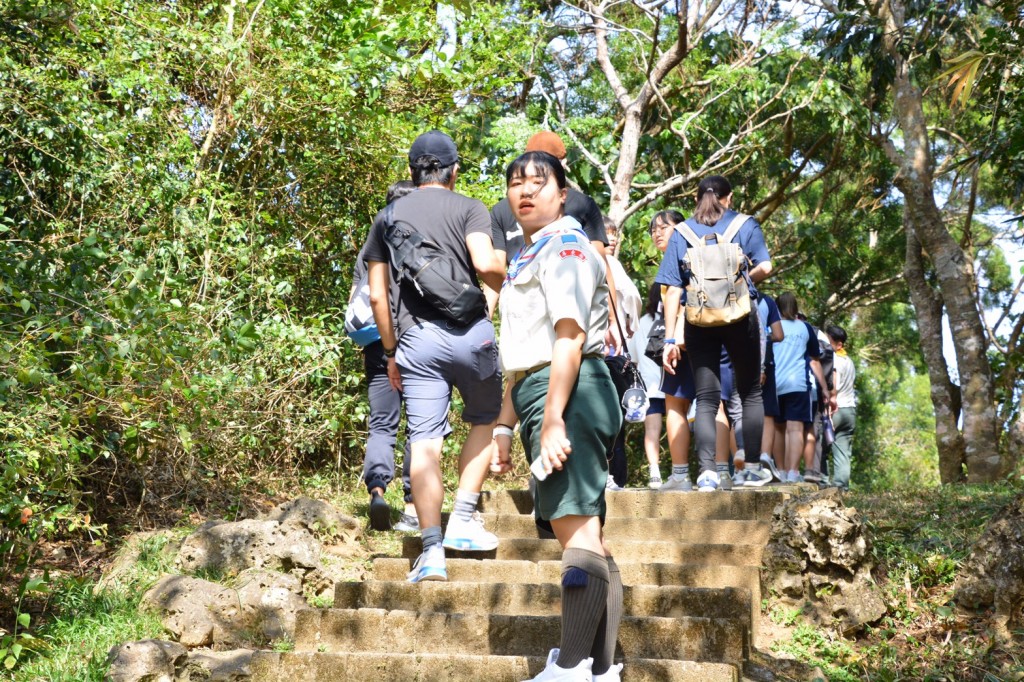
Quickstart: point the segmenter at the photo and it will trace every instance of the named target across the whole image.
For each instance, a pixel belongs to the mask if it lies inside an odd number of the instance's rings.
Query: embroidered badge
[[[566,248],[559,251],[559,257],[563,259],[571,257],[579,259],[582,262],[586,262],[587,258],[582,250],[575,248]]]

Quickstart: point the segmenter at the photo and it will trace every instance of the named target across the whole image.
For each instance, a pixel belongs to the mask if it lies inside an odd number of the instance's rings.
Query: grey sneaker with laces
[[[664,481],[659,491],[662,492],[689,492],[693,490],[692,483],[688,476],[682,477],[676,477],[675,475],[671,475],[668,479]]]
[[[418,532],[420,528],[418,517],[402,512],[399,521],[393,525],[393,530],[401,532]]]

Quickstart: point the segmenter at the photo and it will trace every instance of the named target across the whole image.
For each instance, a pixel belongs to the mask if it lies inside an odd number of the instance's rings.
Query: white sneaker
[[[621,678],[620,674],[623,668],[623,664],[613,664],[606,672],[600,675],[594,675],[592,678],[593,682],[620,682]]]
[[[720,483],[720,477],[716,471],[705,471],[700,474],[697,481],[698,491],[703,492],[713,492],[718,490]]]
[[[737,469],[732,478],[732,483],[735,488],[743,487],[745,483],[745,469]]]
[[[660,489],[661,492],[671,491],[680,492],[689,492],[693,490],[692,484],[688,476],[684,476],[678,477],[674,474],[664,481]]]
[[[407,580],[412,583],[417,583],[423,581],[447,581],[447,574],[444,550],[440,547],[434,546],[422,553],[416,560],[411,571],[407,575]]]
[[[608,474],[606,485],[606,490],[611,491],[622,491],[626,489],[620,486],[615,482],[614,477],[610,474]]]
[[[535,677],[525,682],[591,682],[593,678],[591,672],[593,658],[587,658],[581,661],[576,667],[569,669],[559,667],[556,663],[560,650],[556,648],[549,652],[545,669]]]
[[[449,520],[442,543],[444,548],[463,551],[488,551],[496,549],[498,545],[498,537],[484,528],[482,519],[479,513],[475,512],[467,522],[452,516]]]
[[[659,490],[662,486],[663,482],[660,476],[650,476],[649,481],[648,487],[652,490]]]

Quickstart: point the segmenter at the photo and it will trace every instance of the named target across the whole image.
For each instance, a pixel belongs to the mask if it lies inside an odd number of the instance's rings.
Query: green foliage
[[[52,599],[61,605],[60,612],[55,619],[39,630],[38,647],[16,672],[13,680],[46,680],[54,682],[103,682],[107,669],[106,655],[111,647],[129,641],[150,638],[160,638],[163,634],[163,628],[157,615],[138,609],[142,592],[108,591],[94,592],[94,585],[88,581],[66,580],[54,586]]]

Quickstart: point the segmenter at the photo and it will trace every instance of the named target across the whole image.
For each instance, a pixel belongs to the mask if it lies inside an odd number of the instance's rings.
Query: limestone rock
[[[252,660],[254,651],[246,649],[218,652],[206,650],[191,652],[188,657],[187,674],[183,675],[179,682],[244,682],[252,679]]]
[[[1000,630],[1020,618],[1024,603],[1024,494],[1021,494],[991,518],[956,581],[954,596],[957,605],[974,609],[994,607]]]
[[[143,596],[143,603],[159,611],[165,628],[184,646],[189,648],[214,646],[232,648],[243,638],[243,634],[248,628],[236,591],[204,580],[183,576],[165,576]]]
[[[320,543],[305,529],[293,525],[283,526],[278,521],[262,520],[246,520],[235,522],[212,521],[204,524],[192,535],[185,540],[175,562],[186,572],[205,570],[223,573],[237,573],[249,568],[265,568],[287,572],[295,568],[312,569],[318,565],[321,553]]]
[[[318,538],[325,540],[339,538],[346,543],[360,540],[362,536],[360,522],[352,517],[346,516],[327,503],[307,497],[299,497],[274,508],[263,517],[264,520],[277,521],[283,526],[294,526],[305,529]]]
[[[857,510],[845,506],[837,490],[830,489],[797,497],[782,504],[774,512],[770,539],[764,554],[761,575],[762,589],[765,594],[774,594],[792,603],[804,605],[813,619],[828,625],[838,621],[845,631],[849,631],[879,619],[886,613],[885,603],[871,578],[870,547],[863,519]]]
[[[300,609],[310,608],[302,596],[302,581],[294,575],[275,573],[257,569],[252,569],[242,573],[237,580],[238,587],[237,594],[244,616],[244,621],[257,630],[266,641],[285,638],[294,639],[296,614]]]
[[[187,651],[183,645],[173,642],[148,639],[123,644],[113,647],[107,657],[108,669],[106,680],[110,682],[175,682],[179,671],[185,666],[187,659]]]

